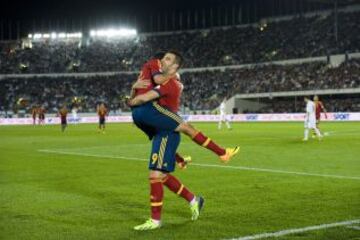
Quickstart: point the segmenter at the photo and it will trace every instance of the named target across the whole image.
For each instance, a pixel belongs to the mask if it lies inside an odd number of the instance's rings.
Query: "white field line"
[[[347,228],[356,230],[360,230],[360,226],[347,226]]]
[[[284,174],[298,175],[309,176],[322,177],[342,179],[360,180],[360,177],[348,176],[337,175],[325,174],[310,173],[302,172],[288,171],[272,169],[260,168],[250,167],[238,166],[234,166],[214,164],[205,164],[191,163],[191,165],[195,166],[215,168],[220,168],[231,169],[244,170],[262,172],[266,172]],[[118,159],[122,159],[136,161],[148,161],[148,159],[132,157],[122,156],[107,155],[93,154],[81,153],[66,151],[53,150],[45,149],[40,149],[39,152],[48,153],[67,155],[71,155],[91,157],[102,158]]]
[[[327,224],[316,225],[314,226],[310,226],[302,228],[292,229],[282,230],[277,232],[267,233],[257,234],[255,235],[245,236],[237,238],[227,239],[228,240],[252,240],[268,238],[273,237],[279,237],[291,234],[302,233],[317,230],[325,229],[343,226],[346,226],[354,224],[360,223],[360,219],[355,219],[357,220],[352,220],[346,221]]]

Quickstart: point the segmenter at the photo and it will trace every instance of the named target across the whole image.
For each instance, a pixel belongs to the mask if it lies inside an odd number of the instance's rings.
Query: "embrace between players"
[[[136,126],[144,132],[152,142],[152,148],[149,163],[150,200],[151,210],[151,218],[143,224],[134,227],[135,230],[150,230],[159,228],[161,225],[161,213],[163,202],[163,187],[164,185],[171,191],[183,198],[189,203],[192,220],[197,220],[204,203],[204,198],[200,196],[196,196],[183,185],[176,177],[171,174],[175,169],[176,162],[180,168],[185,168],[188,161],[192,161],[190,157],[185,158],[176,152],[180,141],[180,133],[184,133],[188,136],[197,144],[208,149],[217,155],[221,161],[226,163],[239,151],[239,147],[231,148],[223,148],[189,124],[185,122],[177,113],[180,106],[180,99],[183,88],[178,71],[183,64],[183,58],[181,54],[174,50],[169,51],[159,54],[145,63],[142,67],[141,72],[137,80],[132,87],[131,96],[127,103],[131,107],[133,120]]]

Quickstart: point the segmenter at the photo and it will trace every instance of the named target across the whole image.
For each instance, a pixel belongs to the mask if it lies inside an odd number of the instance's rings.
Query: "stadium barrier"
[[[304,121],[305,113],[290,113],[288,114],[235,114],[227,115],[228,119],[233,122],[299,122]],[[335,113],[327,113],[327,120],[323,113],[321,117],[322,121],[360,121],[360,112],[350,112],[352,113],[344,112],[339,112]],[[182,115],[184,120],[190,122],[215,122],[219,121],[219,115]],[[33,118],[0,118],[0,125],[33,125]],[[75,119],[72,117],[68,117],[68,124],[77,123],[98,123],[98,119],[97,115],[92,117],[79,117]],[[132,122],[131,116],[110,116],[106,118],[108,123],[127,123]],[[60,117],[49,117],[45,119],[45,124],[60,124]]]

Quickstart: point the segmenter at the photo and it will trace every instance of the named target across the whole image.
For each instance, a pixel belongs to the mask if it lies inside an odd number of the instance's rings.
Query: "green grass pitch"
[[[217,130],[217,123],[200,123],[194,125],[220,144],[226,146],[240,145],[241,151],[228,165],[221,164],[215,155],[191,142],[186,136],[182,136],[179,152],[185,155],[191,155],[194,163],[185,170],[176,170],[174,174],[196,194],[201,194],[207,200],[199,221],[191,222],[188,204],[166,189],[162,216],[163,228],[154,231],[138,232],[132,230],[133,226],[143,223],[149,216],[149,191],[147,163],[150,153],[150,143],[142,133],[131,124],[108,124],[106,134],[98,134],[94,124],[70,125],[65,133],[61,133],[60,126],[0,126],[0,239],[157,239],[242,239],[241,237],[360,219],[360,123],[339,123],[321,123],[322,130],[330,133],[321,142],[312,139],[305,143],[301,141],[303,134],[303,123],[233,123],[233,130]],[[299,239],[303,240],[326,239],[338,240],[351,239],[360,239],[360,224],[355,224],[295,233],[269,239]]]

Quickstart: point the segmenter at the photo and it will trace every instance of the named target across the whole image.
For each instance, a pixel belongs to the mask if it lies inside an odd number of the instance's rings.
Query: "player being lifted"
[[[311,101],[309,97],[304,97],[304,100],[306,104],[306,108],[305,123],[304,137],[303,141],[307,141],[308,139],[309,129],[313,129],[315,132],[319,140],[321,140],[322,137],[319,131],[316,126],[315,107],[315,106],[314,102]]]
[[[231,130],[230,122],[229,121],[228,117],[226,113],[226,98],[224,98],[219,107],[219,115],[220,113],[219,118],[218,129],[220,130],[222,126],[222,122],[225,122],[228,129]]]
[[[106,118],[105,120],[107,113],[108,115],[108,111],[104,103],[100,103],[102,104],[98,105],[97,109],[97,113],[99,117],[99,123],[98,130],[99,134],[101,131],[104,135],[105,131],[105,124]]]
[[[321,118],[321,112],[324,112],[325,117],[327,120],[327,112],[322,102],[323,101],[320,101],[318,96],[316,94],[313,99],[314,101],[316,114],[316,125],[317,129],[321,132],[319,126]],[[315,138],[316,136],[316,134],[313,130],[313,134],[312,137]]]
[[[170,74],[162,73],[160,67],[160,61],[164,56],[166,52],[159,52],[152,58],[143,65],[141,71],[138,81],[136,81],[132,87],[130,95],[131,95],[131,98],[137,95],[145,93],[151,90],[155,85],[159,84],[171,78]],[[134,122],[140,130],[141,129],[148,137],[151,141],[156,132],[156,129],[153,127],[140,122]],[[177,165],[181,169],[185,169],[188,163],[192,160],[190,156],[182,156],[179,154],[177,152],[175,156]],[[138,108],[137,112],[141,111],[142,107]],[[150,80],[143,80],[141,79],[152,79]]]
[[[132,115],[135,124],[141,129],[149,127],[156,130],[175,131],[183,133],[189,136],[197,144],[210,150],[219,156],[220,160],[224,162],[228,162],[232,156],[238,153],[239,147],[225,149],[216,144],[213,140],[206,136],[189,124],[183,121],[183,119],[178,115],[161,106],[161,97],[159,103],[150,100],[156,99],[158,96],[155,91],[150,91],[157,84],[166,84],[169,79],[170,78],[175,75],[182,64],[183,58],[177,51],[171,50],[166,52],[163,58],[151,64],[146,72],[144,72],[144,66],[138,80],[133,86],[132,91],[132,97],[136,96],[134,100],[145,104],[132,109]],[[163,124],[163,122],[167,122],[169,124]]]

